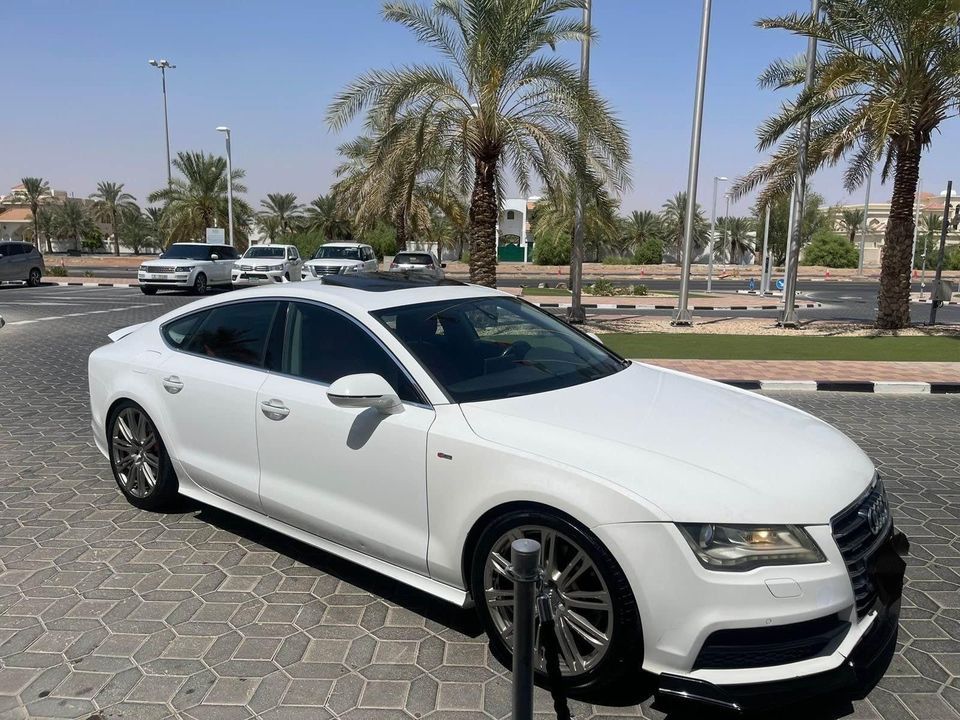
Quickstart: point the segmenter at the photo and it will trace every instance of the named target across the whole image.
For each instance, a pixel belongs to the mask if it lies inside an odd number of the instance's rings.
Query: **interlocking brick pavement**
[[[160,296],[160,306],[4,328],[0,339],[0,718],[238,718],[463,718],[503,718],[509,716],[509,672],[492,658],[471,612],[459,610],[221,512],[186,502],[175,514],[161,515],[138,511],[122,501],[105,462],[90,441],[85,372],[87,354],[114,328],[145,320],[185,300]],[[885,476],[898,522],[913,540],[899,651],[887,676],[866,700],[847,707],[822,707],[802,712],[803,718],[960,718],[960,502],[959,397],[874,397],[830,393],[782,397],[838,425],[870,452]],[[604,707],[577,700],[572,707],[577,718],[664,716],[627,694]],[[777,449],[754,446],[747,437],[739,451],[769,454],[772,475],[776,473]],[[536,708],[547,716],[549,696],[538,690]]]

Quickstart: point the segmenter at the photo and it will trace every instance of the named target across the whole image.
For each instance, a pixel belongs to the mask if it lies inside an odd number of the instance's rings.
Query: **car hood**
[[[840,431],[806,413],[759,395],[674,371],[637,363],[607,378],[555,391],[460,406],[468,423],[480,437],[567,465],[614,482],[641,499],[665,521],[692,522],[823,524],[858,497],[871,483],[875,468],[863,451]]]
[[[284,267],[285,261],[281,259],[272,259],[268,260],[258,259],[248,259],[240,258],[235,264],[244,266],[257,267],[267,267],[277,269]]]
[[[206,261],[200,260],[177,258],[160,258],[143,261],[140,266],[153,267],[183,266],[190,265],[196,265]]]

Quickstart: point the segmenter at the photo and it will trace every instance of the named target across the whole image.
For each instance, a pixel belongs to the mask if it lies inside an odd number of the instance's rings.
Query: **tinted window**
[[[163,259],[181,259],[204,260],[208,259],[210,251],[208,247],[204,245],[173,244],[163,254]]]
[[[4,250],[4,255],[9,256],[19,255],[23,254],[23,246],[18,243],[7,243],[2,246]]]
[[[313,381],[329,384],[346,375],[362,373],[374,373],[384,377],[403,401],[422,402],[422,398],[396,362],[368,332],[352,320],[334,311],[315,305],[304,303],[292,303],[287,320],[287,349],[283,362],[283,372]]]
[[[212,308],[182,348],[190,352],[218,359],[259,367],[263,365],[268,338],[279,303],[271,301],[239,303]],[[272,358],[267,358],[267,365],[272,364]]]
[[[321,246],[316,252],[313,259],[347,259],[358,260],[362,259],[360,253],[360,248],[355,247]]]
[[[221,259],[237,259],[238,255],[235,249],[231,246],[219,246],[217,251]]]
[[[284,258],[284,248],[280,247],[265,245],[250,246],[243,256],[245,258]]]
[[[374,313],[438,381],[454,401],[459,403],[497,399],[553,390],[602,378],[626,367],[626,362],[547,313],[514,298],[488,297],[419,304],[379,311]]]
[[[168,343],[173,347],[177,349],[182,349],[185,343],[189,340],[193,333],[210,312],[200,312],[176,319],[164,325],[161,331]]]
[[[421,253],[400,253],[394,260],[399,264],[428,265],[432,265],[433,263],[431,256],[429,254]]]

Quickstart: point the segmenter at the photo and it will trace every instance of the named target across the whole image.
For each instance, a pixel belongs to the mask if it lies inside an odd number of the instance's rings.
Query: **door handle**
[[[173,375],[163,378],[162,383],[165,389],[172,394],[178,394],[183,388],[184,384],[177,376]]]
[[[291,410],[283,404],[283,402],[277,399],[270,400],[261,402],[261,412],[269,419],[279,421],[287,417]]]

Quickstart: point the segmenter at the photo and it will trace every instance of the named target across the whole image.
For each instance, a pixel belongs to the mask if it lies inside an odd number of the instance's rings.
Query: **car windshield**
[[[261,245],[256,246],[251,246],[243,255],[244,258],[285,258],[285,248]]]
[[[201,245],[173,244],[168,250],[163,253],[163,259],[180,259],[203,260],[209,259],[210,251],[207,246]]]
[[[321,246],[314,255],[314,259],[341,259],[360,260],[360,255],[359,248],[355,247],[325,246]]]
[[[393,261],[398,264],[427,265],[433,264],[430,254],[398,254]]]
[[[418,304],[377,311],[372,314],[391,331],[431,374],[454,402],[461,403],[500,399],[548,391],[580,384],[611,375],[626,367],[629,363],[549,314],[515,298],[486,297]]]

